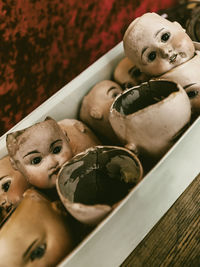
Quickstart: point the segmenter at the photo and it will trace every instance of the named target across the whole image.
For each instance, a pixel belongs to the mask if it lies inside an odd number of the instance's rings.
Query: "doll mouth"
[[[171,55],[169,59],[170,63],[174,63],[176,61],[177,55],[178,54],[173,54],[172,57]]]
[[[49,179],[52,179],[53,176],[56,175],[56,177],[60,169],[60,167],[58,168],[53,172],[49,175]]]
[[[5,208],[6,212],[8,213],[12,210],[13,206],[11,203],[10,205]]]

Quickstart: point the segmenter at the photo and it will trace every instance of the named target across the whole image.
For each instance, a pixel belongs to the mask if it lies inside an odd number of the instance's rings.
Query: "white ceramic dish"
[[[200,171],[200,119],[197,119],[195,122],[161,160],[109,216],[99,224],[93,232],[69,255],[58,265],[61,267],[73,267],[77,266],[86,267],[100,267],[119,266],[178,198],[198,174]],[[119,61],[124,56],[122,42],[121,42],[82,73],[45,102],[9,131],[13,131],[27,127],[35,122],[43,120],[47,115],[59,120],[66,118],[76,118],[80,103],[83,97],[94,84],[102,80],[111,78],[114,68]],[[5,144],[6,133],[0,139],[0,157],[4,156],[7,152]]]

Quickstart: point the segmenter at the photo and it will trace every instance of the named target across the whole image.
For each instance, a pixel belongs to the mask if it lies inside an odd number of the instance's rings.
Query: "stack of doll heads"
[[[136,66],[140,71],[152,78],[169,80],[179,84],[184,88],[187,93],[191,103],[192,111],[193,115],[199,115],[200,111],[200,58],[199,45],[195,44],[179,23],[170,21],[154,13],[147,13],[135,19],[129,26],[125,33],[123,40],[125,54]]]
[[[83,229],[92,229],[106,217],[114,209],[120,205],[124,199],[143,178],[143,174],[149,171],[143,160],[157,162],[172,146],[190,124],[192,112],[198,114],[199,106],[200,61],[199,54],[190,38],[178,23],[168,21],[154,13],[147,13],[131,23],[124,36],[124,44],[125,56],[117,65],[113,72],[113,80],[104,80],[94,84],[83,98],[80,104],[79,117],[76,119],[66,118],[58,122],[48,116],[45,120],[18,131],[9,133],[6,140],[8,154],[0,162],[0,265],[21,267],[28,266],[56,266],[85,236]],[[55,195],[49,199],[49,192]]]

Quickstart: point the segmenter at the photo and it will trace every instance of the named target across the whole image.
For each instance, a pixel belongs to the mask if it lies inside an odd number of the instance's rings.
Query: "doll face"
[[[37,266],[41,267],[50,266],[56,266],[58,262],[72,250],[73,246],[72,234],[66,221],[67,218],[49,201],[37,192],[29,189],[26,192],[23,200],[3,226],[0,231],[0,250],[1,266],[14,266],[18,267],[31,266]]]
[[[13,169],[13,167],[12,167],[8,156],[5,157],[1,159],[0,160],[0,208],[6,215],[12,208],[12,207],[17,205],[21,200],[23,196],[24,191],[29,187],[29,183],[21,173]]]
[[[158,76],[185,62],[193,57],[195,52],[195,49],[192,41],[181,26],[176,22],[171,22],[154,13],[146,13],[141,17],[137,19],[130,25],[125,34],[124,39],[124,46],[125,52],[130,59],[134,59],[136,64],[141,71],[151,76]]]
[[[42,188],[49,188],[54,187],[58,172],[65,161],[72,157],[72,153],[68,143],[66,137],[60,128],[54,120],[48,120],[41,123],[36,124],[31,127],[27,128],[21,135],[17,137],[18,148],[14,156],[14,160],[16,164],[18,169],[25,175],[31,184],[37,187]]]

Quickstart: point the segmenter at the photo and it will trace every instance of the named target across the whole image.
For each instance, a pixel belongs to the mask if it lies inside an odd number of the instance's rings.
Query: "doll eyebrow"
[[[23,255],[23,258],[25,258],[31,249],[38,240],[39,239],[37,239],[33,241],[26,250]]]
[[[161,32],[164,28],[162,28],[156,32],[155,37]]]
[[[118,89],[114,86],[113,86],[109,88],[107,92],[107,95],[111,90],[116,89]]]
[[[36,150],[32,151],[31,151],[27,153],[27,154],[23,156],[23,158],[31,154],[38,153],[40,153]]]
[[[142,49],[141,56],[141,60],[144,53],[147,49],[149,47],[145,47]]]
[[[0,176],[0,180],[1,180],[6,177],[9,177],[6,175],[1,177]]]
[[[60,139],[56,140],[50,144],[50,150],[54,145],[56,143],[61,141],[63,140]]]

